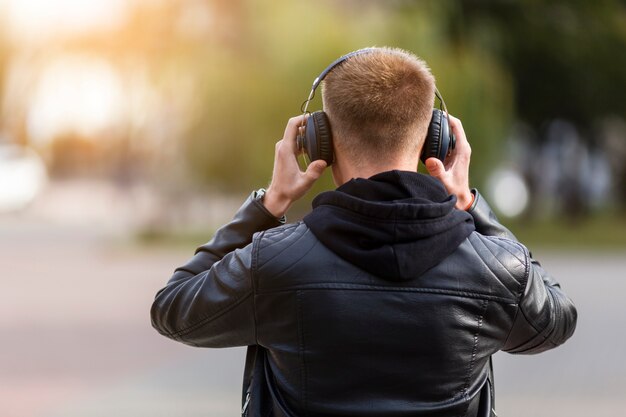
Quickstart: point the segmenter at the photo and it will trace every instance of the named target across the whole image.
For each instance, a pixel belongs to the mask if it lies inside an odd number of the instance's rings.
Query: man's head
[[[370,52],[353,56],[332,70],[325,78],[322,87],[324,109],[328,116],[332,131],[336,155],[344,158],[356,167],[379,165],[396,160],[401,155],[413,155],[417,158],[419,149],[422,147],[432,115],[435,86],[434,78],[425,62],[411,53],[399,49],[385,48],[375,48]]]

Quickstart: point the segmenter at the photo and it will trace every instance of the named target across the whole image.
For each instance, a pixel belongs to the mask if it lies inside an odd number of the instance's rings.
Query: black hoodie
[[[415,172],[393,170],[378,174],[368,179],[352,179],[335,190],[322,193],[313,200],[313,211],[304,217],[304,222],[321,242],[339,256],[362,269],[385,279],[399,281],[414,279],[439,263],[454,251],[475,229],[472,217],[469,213],[455,209],[456,197],[448,194],[442,184],[432,177]]]

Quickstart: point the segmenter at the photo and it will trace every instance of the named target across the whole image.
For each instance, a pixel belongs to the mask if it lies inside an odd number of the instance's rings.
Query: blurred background
[[[252,190],[269,184],[275,146],[289,117],[297,114],[315,76],[338,56],[361,47],[390,45],[410,50],[429,62],[450,112],[461,119],[472,146],[472,184],[484,193],[505,222],[557,278],[579,306],[578,332],[566,346],[537,357],[496,356],[496,371],[499,415],[513,416],[615,416],[625,408],[626,364],[620,353],[626,350],[626,309],[620,295],[626,285],[626,51],[626,3],[616,0],[579,1],[325,0],[0,0],[0,276],[3,298],[0,307],[0,402],[3,414],[10,417],[73,416],[237,416],[244,351],[191,349],[160,337],[149,326],[149,309],[153,296],[178,266],[226,220]],[[303,216],[316,192],[333,187],[329,173],[324,175],[312,192],[289,212],[291,221]],[[322,108],[318,98],[311,108]]]

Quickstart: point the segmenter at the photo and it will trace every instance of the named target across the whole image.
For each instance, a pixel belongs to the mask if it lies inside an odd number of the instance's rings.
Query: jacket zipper
[[[243,405],[241,413],[242,413],[242,417],[247,417],[248,413],[247,413],[250,400],[250,392],[247,392],[246,397],[246,399]]]

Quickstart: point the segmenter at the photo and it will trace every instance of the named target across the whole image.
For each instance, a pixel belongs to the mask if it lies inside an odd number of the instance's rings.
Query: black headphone
[[[348,53],[332,62],[313,82],[312,88],[307,99],[303,103],[301,107],[303,114],[308,115],[305,124],[301,127],[297,136],[298,150],[304,150],[310,161],[322,159],[330,166],[334,160],[332,137],[329,120],[325,112],[317,111],[309,114],[307,110],[309,103],[314,97],[317,88],[325,77],[336,67],[353,56],[374,52],[377,48],[367,48]],[[434,108],[426,139],[420,157],[422,162],[431,157],[435,157],[443,161],[447,155],[455,146],[456,140],[449,127],[447,108],[439,91],[435,87],[435,94],[441,104],[439,109]]]

